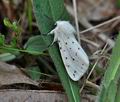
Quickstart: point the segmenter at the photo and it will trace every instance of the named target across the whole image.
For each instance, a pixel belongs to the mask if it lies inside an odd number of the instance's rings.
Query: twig
[[[86,83],[86,80],[87,82],[92,73],[98,63],[100,59],[101,58],[98,58],[92,68],[85,81],[82,86],[80,90],[80,94],[81,93]],[[106,48],[108,44],[106,44],[100,54],[102,55]]]
[[[95,26],[89,28],[80,32],[80,34],[85,33],[94,29],[98,28],[102,26],[110,23],[116,20],[120,19],[120,16],[116,16],[118,17],[114,17],[114,18],[104,22]]]
[[[80,39],[88,43],[97,48],[101,47],[100,46],[100,45],[90,40],[83,38]]]
[[[76,16],[74,16],[75,20],[75,22],[77,34],[78,40],[80,44],[80,40],[79,27],[78,20],[77,11],[76,0],[73,0],[74,15]]]
[[[86,83],[86,85],[90,86],[98,90],[101,88],[97,85],[87,80]]]

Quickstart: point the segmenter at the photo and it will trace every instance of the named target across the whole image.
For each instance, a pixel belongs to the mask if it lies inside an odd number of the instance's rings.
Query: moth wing
[[[69,37],[62,34],[62,35],[58,37],[60,50],[62,59],[63,59],[64,64],[67,71],[67,72],[72,80],[77,81],[81,78],[88,68],[89,64],[89,62],[88,58],[86,54],[80,45],[75,38],[76,37],[70,37],[69,39]]]

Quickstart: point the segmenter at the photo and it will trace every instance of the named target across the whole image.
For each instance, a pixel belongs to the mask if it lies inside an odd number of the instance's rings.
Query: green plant
[[[69,20],[69,18],[64,6],[64,1],[62,0],[34,0],[33,3],[34,11],[35,15],[38,25],[39,28],[42,34],[46,34],[47,35],[54,27],[55,22],[58,20]],[[57,44],[55,44],[51,46],[48,50],[51,57],[54,63],[59,76],[65,90],[67,94],[69,101],[70,102],[80,102],[79,88],[78,83],[73,81],[69,78],[68,74],[67,74],[62,61],[61,58],[59,50],[57,46]],[[43,39],[45,43],[44,45],[46,44],[48,45],[51,41],[52,43],[53,38],[52,35],[49,39],[45,39],[44,35],[43,38]]]
[[[109,65],[105,73],[101,86],[100,92],[98,96],[98,102],[118,102],[118,99],[120,102],[119,92],[120,90],[116,90],[119,89],[119,84],[120,86],[119,80],[120,76],[119,72],[120,74],[120,46],[119,48],[120,42],[120,32],[116,41],[115,48],[114,46],[112,54]]]

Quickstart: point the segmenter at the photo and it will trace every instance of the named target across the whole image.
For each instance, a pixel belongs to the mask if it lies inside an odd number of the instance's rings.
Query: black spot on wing
[[[73,73],[74,78],[75,76],[75,74]]]
[[[71,65],[67,65],[68,69],[70,66]]]
[[[61,51],[62,48],[63,47],[59,47]]]
[[[72,58],[73,61],[76,59]]]
[[[83,66],[84,66],[83,62],[82,65]]]
[[[77,73],[76,69],[75,71],[74,69],[74,73]]]
[[[83,67],[80,68],[83,69]]]
[[[76,42],[72,41],[72,45],[73,44]]]

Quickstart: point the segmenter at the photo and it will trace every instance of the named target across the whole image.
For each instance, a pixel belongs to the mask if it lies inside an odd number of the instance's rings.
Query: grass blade
[[[119,75],[120,71],[120,45],[119,47],[120,43],[120,33],[116,41],[115,48],[114,46],[112,54],[109,65],[107,69],[104,77],[103,80],[101,87],[100,93],[98,97],[98,102],[113,102],[117,102],[113,100],[115,100],[115,98],[117,90],[117,85],[119,84],[117,84],[120,77],[120,73]]]

